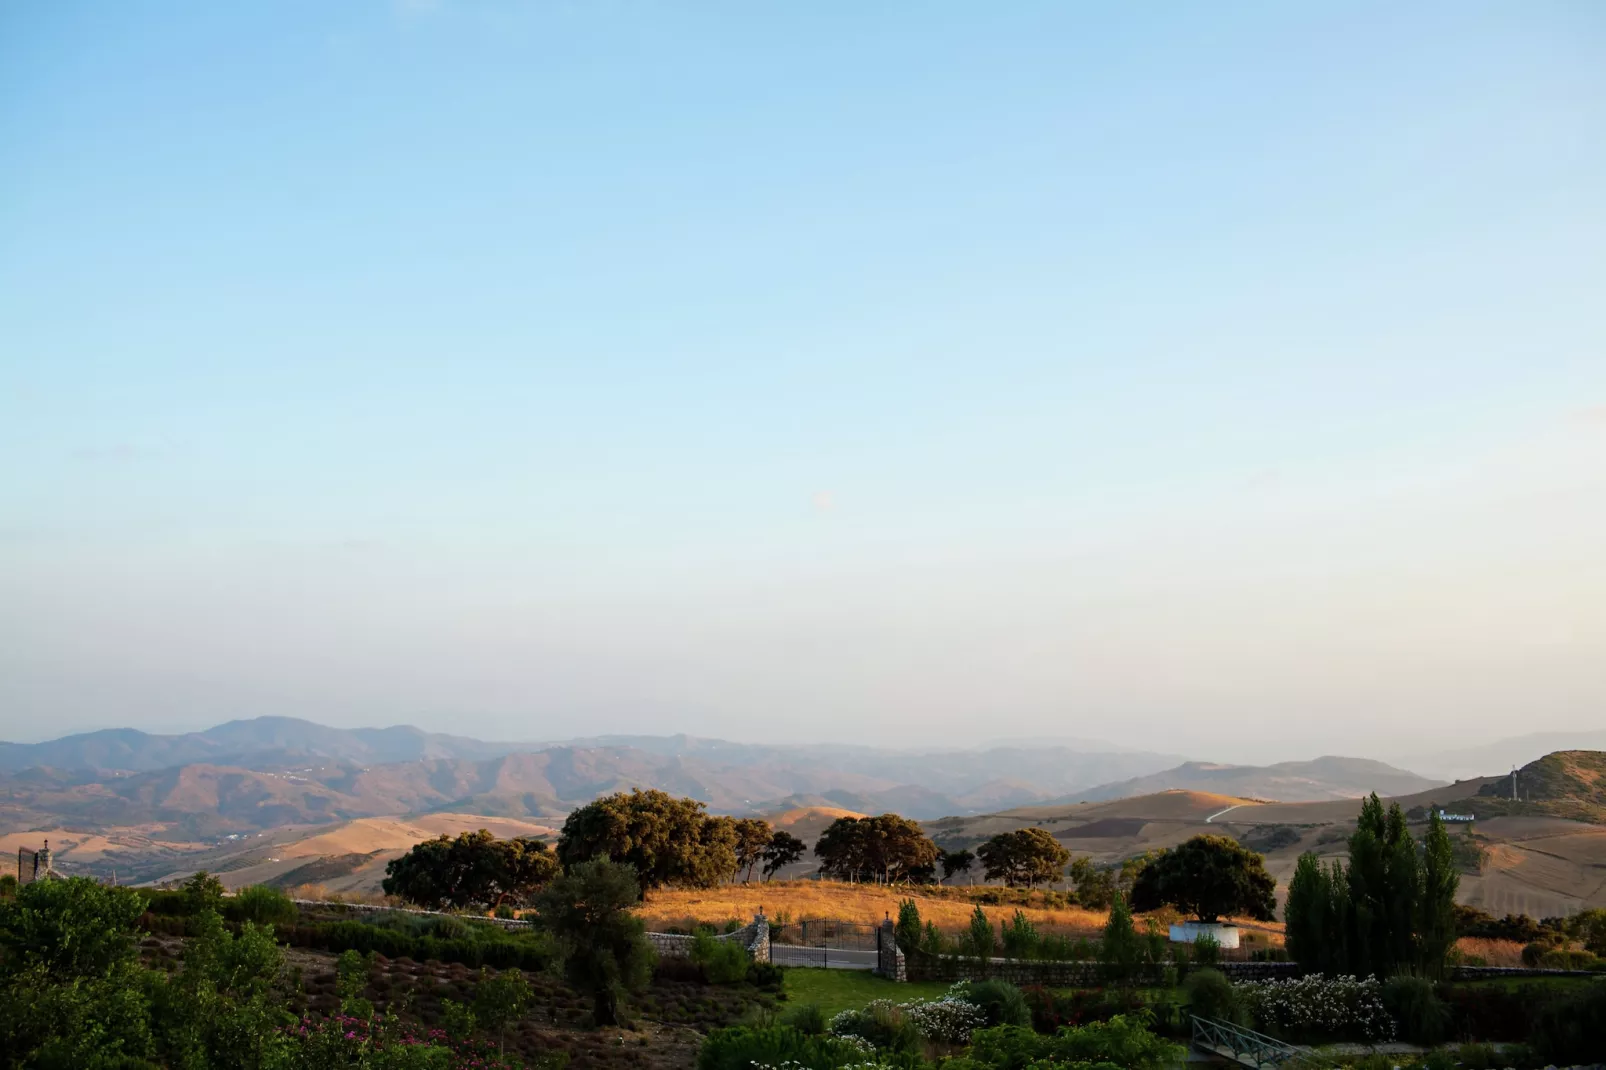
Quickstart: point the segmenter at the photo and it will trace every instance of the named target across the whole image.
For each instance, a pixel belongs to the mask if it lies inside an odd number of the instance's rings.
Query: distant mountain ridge
[[[794,796],[819,797],[828,805],[929,818],[1022,805],[1092,784],[1111,772],[1140,775],[1173,765],[1176,756],[1138,752],[1002,747],[971,751],[896,751],[837,744],[767,745],[680,736],[615,736],[558,744],[499,743],[425,732],[415,728],[336,729],[293,718],[265,717],[174,736],[117,729],[80,734],[44,743],[0,745],[0,818],[17,827],[41,827],[58,820],[94,825],[165,824],[197,837],[308,823],[444,810],[516,818],[555,818],[599,795],[640,786],[698,798],[720,813],[748,813],[777,809],[777,801]]]
[[[196,763],[232,764],[251,755],[297,755],[357,762],[390,762],[439,758],[484,759],[530,747],[511,743],[490,743],[468,738],[426,732],[408,725],[379,728],[338,729],[291,717],[261,717],[231,721],[202,731],[170,735],[153,734],[130,728],[98,730],[34,744],[0,743],[0,771],[16,771],[36,767],[73,771],[86,770],[145,772]]]
[[[1178,756],[1118,750],[1084,751],[1050,745],[896,751],[841,744],[753,744],[685,736],[603,736],[557,744],[491,742],[406,728],[337,729],[286,716],[229,722],[200,732],[163,736],[125,729],[80,734],[44,743],[0,745],[0,820],[20,829],[66,822],[92,826],[165,825],[196,838],[342,820],[444,811],[550,821],[602,794],[641,787],[697,798],[719,813],[760,814],[806,807],[831,807],[865,813],[896,812],[920,821],[1060,802],[1113,799],[1176,788],[1292,802],[1352,798],[1374,790],[1384,795],[1407,794],[1439,783],[1376,761],[1332,757],[1260,767],[1187,762]]]
[[[1106,801],[1178,789],[1284,802],[1310,802],[1361,797],[1374,791],[1381,796],[1405,795],[1437,787],[1444,783],[1371,759],[1325,756],[1307,761],[1293,761],[1260,766],[1189,762],[1165,771],[1095,787],[1063,798],[1060,802]]]

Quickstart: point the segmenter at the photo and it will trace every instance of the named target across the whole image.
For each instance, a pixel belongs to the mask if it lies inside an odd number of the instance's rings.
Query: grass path
[[[808,1004],[817,1005],[829,1017],[845,1009],[857,1009],[874,999],[888,999],[898,1002],[938,998],[951,987],[945,982],[893,982],[874,975],[870,971],[795,967],[787,969],[785,976],[786,1008]]]

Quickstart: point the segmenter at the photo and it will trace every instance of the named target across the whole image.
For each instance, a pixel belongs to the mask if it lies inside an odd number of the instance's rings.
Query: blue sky
[[[550,738],[612,730],[883,741],[1091,735],[1227,759],[1302,756],[1599,724],[1606,697],[1606,51],[1606,13],[1596,4],[881,5],[354,3],[12,3],[0,16],[0,739],[33,739],[105,724],[177,729],[268,712],[346,724],[409,722],[489,737]]]

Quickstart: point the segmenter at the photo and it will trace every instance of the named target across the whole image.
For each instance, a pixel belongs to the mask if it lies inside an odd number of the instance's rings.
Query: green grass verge
[[[786,1007],[812,1003],[820,1007],[827,1017],[846,1009],[857,1009],[874,999],[888,999],[898,1002],[939,998],[951,986],[945,982],[919,982],[897,983],[876,976],[869,971],[797,967],[788,967],[785,973]]]

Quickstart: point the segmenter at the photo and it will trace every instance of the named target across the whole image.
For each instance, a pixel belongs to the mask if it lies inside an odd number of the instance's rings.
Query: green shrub
[[[190,901],[181,890],[137,889],[138,894],[146,901],[146,911],[156,916],[175,917],[187,916],[190,912]]]
[[[1043,1034],[1054,1034],[1061,1026],[1076,1026],[1108,1020],[1118,1015],[1142,1015],[1151,1009],[1139,991],[1129,988],[1107,988],[1058,992],[1041,986],[1032,986],[1022,991],[1031,1013],[1033,1028]]]
[[[701,969],[706,980],[712,984],[733,984],[746,979],[751,961],[746,949],[736,941],[718,940],[706,933],[698,933],[693,942],[690,957]]]
[[[894,931],[894,938],[897,945],[906,955],[912,954],[921,946],[923,929],[918,907],[912,899],[900,900],[898,917]]]
[[[1429,1046],[1440,1043],[1444,1039],[1450,1020],[1449,1008],[1436,996],[1432,983],[1423,978],[1400,975],[1385,981],[1381,993],[1384,1005],[1399,1027],[1400,1036],[1410,1042]]]
[[[471,926],[464,920],[450,916],[442,916],[430,919],[427,923],[429,935],[441,940],[458,940],[469,939],[474,935],[471,931]]]
[[[783,1016],[781,1024],[808,1036],[818,1036],[826,1033],[827,1023],[825,1015],[817,1004],[810,1003],[793,1007]]]
[[[1589,970],[1598,968],[1596,956],[1589,952],[1557,948],[1548,950],[1539,957],[1538,966],[1545,969],[1572,970]]]
[[[1029,1027],[1032,1021],[1031,1009],[1020,989],[1006,981],[998,980],[969,981],[955,987],[953,995],[981,1008],[986,1017],[987,1026],[1010,1026]]]
[[[831,1070],[866,1061],[862,1049],[851,1042],[824,1035],[809,1035],[787,1026],[765,1027],[739,1027],[717,1029],[706,1038],[698,1054],[697,1070],[751,1070],[754,1065],[775,1066],[790,1062],[802,1070]]]
[[[1041,946],[1041,937],[1032,923],[1020,909],[1016,909],[1011,919],[1006,923],[1000,923],[1000,941],[1005,958],[1018,961],[1038,958]]]
[[[1194,964],[1201,967],[1213,968],[1220,964],[1221,943],[1213,936],[1207,933],[1199,936],[1192,943],[1192,959]]]
[[[784,986],[784,968],[769,962],[754,962],[749,963],[746,978],[749,983],[761,988],[779,990]]]
[[[1455,1060],[1465,1070],[1494,1070],[1507,1065],[1501,1053],[1492,1045],[1485,1043],[1467,1043],[1459,1046],[1455,1051]]]
[[[984,971],[995,950],[993,930],[982,907],[978,905],[974,909],[969,925],[959,936],[959,954],[974,960]]]
[[[1593,981],[1573,987],[1539,1005],[1528,1040],[1536,1054],[1548,1062],[1560,1065],[1600,1062],[1606,1057],[1606,984]]]
[[[1542,958],[1551,948],[1549,944],[1537,941],[1526,944],[1521,953],[1521,960],[1524,966],[1531,968],[1538,968]]]
[[[1108,1063],[1129,1070],[1162,1070],[1183,1058],[1184,1049],[1154,1035],[1137,1016],[1116,1016],[1105,1022],[1062,1028],[1052,1036],[1042,1036],[1029,1029],[1010,1026],[982,1030],[973,1035],[969,1059],[953,1060],[958,1066],[990,1070],[1022,1070],[1036,1066],[1058,1067],[1062,1064]]]
[[[558,958],[556,948],[550,936],[540,933],[503,934],[488,926],[465,927],[473,929],[487,928],[495,935],[491,938],[480,938],[476,933],[466,939],[445,940],[430,936],[415,937],[406,932],[379,925],[348,921],[330,923],[287,925],[276,931],[278,938],[291,945],[335,952],[355,950],[361,953],[373,952],[391,958],[408,957],[420,962],[432,960],[464,964],[471,967],[518,968],[534,972],[544,970]]]
[[[1238,993],[1229,979],[1219,970],[1208,968],[1191,969],[1183,985],[1191,1013],[1199,1016],[1247,1025],[1247,1016]]]
[[[259,924],[282,924],[294,921],[299,913],[297,906],[282,891],[263,885],[253,885],[242,890],[232,899],[225,901],[224,917],[232,921],[249,921]]]

